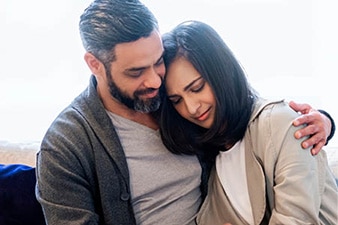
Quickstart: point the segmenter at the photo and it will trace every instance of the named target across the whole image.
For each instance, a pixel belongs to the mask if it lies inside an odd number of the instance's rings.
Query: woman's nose
[[[189,113],[189,114],[194,115],[198,112],[198,108],[199,109],[201,104],[200,103],[197,99],[191,99],[189,98],[185,100],[185,102],[186,108]]]

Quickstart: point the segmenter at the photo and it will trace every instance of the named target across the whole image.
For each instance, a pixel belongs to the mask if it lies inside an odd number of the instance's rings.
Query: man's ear
[[[97,77],[100,76],[105,76],[105,69],[103,63],[92,54],[93,53],[86,52],[84,56],[84,59],[92,73],[94,75]]]

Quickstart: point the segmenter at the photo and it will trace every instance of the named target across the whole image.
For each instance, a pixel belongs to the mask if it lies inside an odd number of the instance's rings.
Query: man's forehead
[[[122,43],[115,46],[115,62],[120,65],[126,67],[139,67],[148,66],[157,62],[162,56],[164,51],[161,38],[158,33],[153,32],[150,36],[145,38],[141,38],[134,42]]]

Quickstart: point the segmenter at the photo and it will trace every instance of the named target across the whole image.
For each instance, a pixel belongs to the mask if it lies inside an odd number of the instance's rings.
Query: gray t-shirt
[[[182,225],[189,224],[195,224],[195,217],[201,202],[200,181],[201,183],[201,166],[196,156],[176,155],[169,152],[162,143],[159,132],[143,125],[109,112],[108,113],[117,131],[126,155],[130,176],[132,203],[137,223],[142,225],[155,224]]]

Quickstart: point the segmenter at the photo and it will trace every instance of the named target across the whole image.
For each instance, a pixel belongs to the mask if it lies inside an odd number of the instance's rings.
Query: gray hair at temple
[[[135,41],[143,37],[148,37],[154,29],[158,29],[158,21],[150,10],[142,3],[138,0],[95,0],[84,11],[80,18],[79,26],[81,39],[84,47],[86,51],[91,53],[106,65],[111,63],[115,58],[114,49],[117,44]]]

